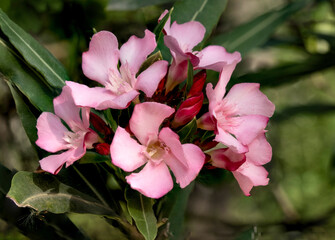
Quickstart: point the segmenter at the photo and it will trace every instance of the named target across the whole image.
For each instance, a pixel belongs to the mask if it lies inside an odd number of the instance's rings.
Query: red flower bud
[[[102,119],[97,115],[91,112],[90,113],[90,121],[95,129],[99,132],[105,136],[111,135],[112,134],[111,130],[107,124],[105,123],[103,119]]]
[[[177,111],[173,120],[172,125],[174,127],[178,127],[185,124],[189,122],[198,114],[201,109],[203,102],[204,96],[202,92],[198,93],[198,94],[187,99],[182,103]]]
[[[96,151],[98,153],[102,155],[109,155],[110,153],[110,145],[107,143],[97,143],[99,144],[94,144],[94,148]]]
[[[202,90],[206,80],[207,74],[206,75],[206,70],[203,70],[194,75],[193,82],[193,84],[187,96],[187,98],[196,95],[203,91]]]

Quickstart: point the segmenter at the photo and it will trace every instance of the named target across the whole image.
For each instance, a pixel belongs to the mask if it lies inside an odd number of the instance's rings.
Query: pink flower
[[[164,36],[164,43],[170,50],[173,60],[168,73],[168,77],[166,85],[166,91],[169,92],[176,86],[183,81],[184,81],[187,76],[187,70],[188,60],[190,60],[193,66],[197,66],[199,62],[199,58],[195,54],[198,52],[193,52],[193,48],[197,45],[202,41],[206,31],[205,27],[201,23],[196,21],[192,21],[181,24],[178,24],[176,21],[171,24],[170,17],[165,24],[164,29],[166,36]],[[166,15],[168,11],[164,11],[159,20],[161,19]]]
[[[205,156],[201,149],[195,145],[191,144],[181,144],[178,135],[169,128],[164,126],[159,132],[159,128],[163,121],[173,113],[174,109],[166,105],[154,102],[147,102],[136,105],[129,123],[130,130],[134,134],[138,141],[132,138],[128,132],[122,127],[117,128],[110,150],[113,164],[127,172],[131,172],[145,165],[138,173],[133,173],[125,178],[132,188],[137,190],[146,196],[153,198],[160,198],[173,188],[173,181],[169,169],[170,168],[181,188],[186,187],[197,175],[204,164]]]
[[[206,88],[206,92],[209,102],[209,112],[203,115],[198,122],[198,127],[208,130],[214,130],[216,134],[215,141],[220,142],[229,147],[234,151],[238,153],[243,153],[248,151],[247,145],[251,143],[260,133],[263,133],[269,119],[273,114],[275,108],[273,104],[259,89],[259,84],[255,83],[243,83],[234,85],[225,97],[225,88],[236,65],[237,61],[233,61],[232,63],[224,65],[220,75],[219,81],[214,89],[211,83],[208,84]]]
[[[119,109],[123,109],[127,107],[130,102],[139,95],[138,89],[142,91],[149,97],[153,95],[161,79],[166,75],[168,63],[163,60],[155,62],[149,67],[137,76],[140,67],[147,57],[156,47],[155,35],[146,29],[144,38],[141,39],[133,36],[118,50],[118,40],[113,33],[106,31],[102,31],[97,33],[93,36],[89,46],[89,50],[83,53],[82,67],[85,76],[103,85],[105,87],[98,87],[90,88],[84,85],[68,81],[66,83],[72,90],[74,100],[77,105],[82,106],[92,107],[99,110],[103,110],[108,108]],[[121,66],[118,70],[118,63],[120,59]]]
[[[229,148],[217,149],[212,151],[208,153],[211,157],[212,163],[213,166],[226,169],[232,172],[238,183],[240,187],[246,196],[250,196],[251,189],[255,186],[264,186],[268,184],[269,180],[267,177],[268,173],[262,165],[270,162],[272,155],[272,150],[271,146],[267,141],[264,133],[259,134],[248,146],[249,151],[246,153],[236,153]]]
[[[92,148],[92,144],[98,141],[98,136],[94,131],[89,128],[89,118],[90,108],[80,108],[75,105],[72,98],[70,87],[64,86],[61,94],[53,100],[55,114],[47,112],[43,112],[37,120],[37,131],[38,137],[36,144],[41,148],[49,152],[54,153],[64,150],[67,150],[59,154],[51,155],[40,160],[40,164],[42,169],[53,174],[57,174],[65,163],[67,167],[83,156],[86,152],[86,148]],[[61,119],[69,126],[70,130],[62,124]]]

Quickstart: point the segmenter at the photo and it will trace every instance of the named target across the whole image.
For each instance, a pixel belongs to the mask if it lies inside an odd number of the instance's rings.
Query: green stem
[[[93,192],[102,203],[107,207],[109,207],[109,206],[105,201],[103,198],[90,182],[86,179],[84,175],[73,165],[73,167],[78,174],[87,185]]]

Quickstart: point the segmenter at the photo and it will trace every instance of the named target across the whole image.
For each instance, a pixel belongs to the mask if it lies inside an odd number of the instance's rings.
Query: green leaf
[[[157,235],[157,221],[153,209],[153,200],[144,196],[137,191],[133,190],[134,189],[127,188],[125,194],[127,202],[128,209],[130,214],[134,220],[138,229],[145,238],[147,240],[154,240]]]
[[[80,159],[80,163],[83,164],[94,163],[98,163],[103,162],[110,161],[110,157],[108,156],[99,154],[95,152],[87,151],[85,155]]]
[[[99,215],[106,215],[111,216],[115,215],[114,211],[95,199],[79,191],[60,182],[53,176],[49,174],[39,174],[21,171],[16,173],[12,180],[12,184],[9,192],[8,193],[8,197],[12,199],[18,207],[29,207],[34,209],[39,212],[44,211],[55,213],[64,213],[68,212],[83,213],[89,213]]]
[[[171,15],[173,11],[173,8],[163,17],[155,28],[153,32],[154,33],[156,37],[156,42],[162,34],[162,31],[167,21]]]
[[[229,52],[238,51],[243,55],[244,55],[253,48],[257,47],[265,43],[280,24],[287,20],[287,18],[308,4],[311,0],[301,0],[299,1],[294,1],[291,3],[278,10],[273,10],[266,13],[238,27],[227,33],[222,34],[217,36],[210,41],[209,44],[214,45],[221,45],[225,47]]]
[[[42,111],[53,112],[53,105],[52,100],[54,96],[55,98],[55,93],[46,86],[41,80],[35,72],[30,69],[10,47],[4,40],[0,38],[0,78],[4,80],[9,82],[17,87],[28,99],[38,110]]]
[[[7,82],[15,102],[16,108],[16,110],[19,116],[26,133],[32,145],[35,146],[35,143],[38,137],[37,136],[37,127],[36,129],[37,120],[34,114],[32,113],[22,97],[19,93],[17,89],[9,82]]]
[[[108,7],[107,5],[107,10],[118,10],[116,11],[125,10],[135,10],[142,7],[161,4],[172,2],[176,0],[173,0],[129,0],[121,0],[123,1],[117,0],[109,0]]]
[[[181,143],[186,143],[193,135],[197,130],[197,125],[195,117],[193,120],[186,125],[181,129],[178,131],[178,135],[179,135]]]
[[[233,84],[245,82],[255,82],[260,83],[262,87],[272,87],[279,86],[284,84],[291,83],[298,81],[303,76],[329,68],[335,66],[335,60],[334,55],[330,54],[325,55],[312,55],[306,60],[301,62],[293,63],[267,69],[260,70],[259,72],[247,74],[237,78],[233,78],[228,84],[229,89]]]
[[[140,73],[144,71],[149,67],[155,62],[163,59],[162,55],[160,51],[158,51],[156,52],[147,58],[142,64],[137,74],[139,75]]]
[[[171,191],[165,196],[164,201],[162,206],[162,210],[161,217],[163,218],[168,217],[168,225],[167,232],[169,236],[168,240],[174,240],[185,239],[183,236],[184,229],[184,225],[185,213],[189,197],[194,187],[194,182],[193,182],[183,189],[182,190],[179,186],[175,186],[172,191]]]
[[[190,90],[193,84],[194,73],[193,72],[193,66],[190,60],[188,60],[187,78],[186,83],[186,90],[184,95],[185,99]]]
[[[64,81],[69,79],[64,68],[54,56],[33,38],[22,29],[9,19],[7,15],[0,9],[0,27],[2,31],[8,38],[15,48],[20,52],[27,63],[35,68],[39,72],[43,75],[50,86],[57,88],[62,88],[65,83]]]
[[[190,21],[198,21],[202,23],[206,29],[204,40],[208,38],[217,24],[222,14],[226,7],[227,0],[185,0],[181,1],[177,1],[174,6],[174,10],[171,17],[171,23],[175,21],[180,24]]]

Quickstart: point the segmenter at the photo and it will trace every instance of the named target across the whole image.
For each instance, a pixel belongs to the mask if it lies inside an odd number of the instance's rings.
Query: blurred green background
[[[253,48],[245,47],[241,49],[243,57],[234,74],[231,84],[241,81],[261,82],[262,90],[276,106],[276,112],[268,126],[268,137],[273,149],[273,160],[265,166],[269,172],[270,182],[269,186],[253,188],[251,197],[245,197],[230,173],[209,184],[203,179],[197,183],[194,191],[191,196],[186,216],[187,232],[190,239],[335,239],[335,67],[335,1],[308,1],[300,8],[288,13],[280,23],[276,24],[261,37],[258,31],[263,31],[262,26],[276,18],[276,10],[295,1],[251,0],[230,0],[220,20],[209,41],[215,43],[221,35],[228,36],[239,26],[243,25],[242,31],[252,30],[251,34],[258,34]],[[58,58],[65,66],[72,80],[86,83],[81,71],[81,53],[87,49],[90,38],[95,30],[108,30],[113,32],[122,44],[132,35],[142,36],[145,28],[153,30],[162,11],[171,7],[175,1],[167,0],[146,1],[82,0],[0,0],[0,6],[12,20],[32,35]],[[0,141],[1,163],[12,169],[34,171],[38,166],[38,160],[29,143],[15,109],[15,105],[5,81],[0,81]],[[98,217],[74,214],[69,217],[93,239],[117,239],[116,231]],[[0,239],[27,239],[13,227],[0,219]],[[227,41],[227,49],[232,52],[234,43]],[[255,28],[250,27],[254,19],[259,19]],[[273,14],[269,17],[257,18],[269,12]]]

